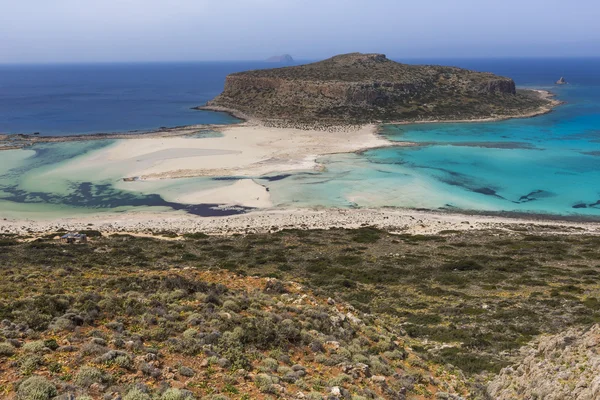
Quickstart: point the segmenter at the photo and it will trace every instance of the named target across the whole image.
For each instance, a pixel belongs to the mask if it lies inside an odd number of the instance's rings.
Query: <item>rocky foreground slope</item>
[[[205,108],[227,110],[269,123],[320,124],[337,124],[364,123],[380,121],[457,120],[487,118],[501,118],[534,114],[549,110],[550,101],[541,97],[536,91],[517,91],[513,80],[488,73],[478,72],[452,67],[402,64],[389,60],[385,55],[354,53],[336,56],[320,62],[299,66],[234,73],[227,77],[223,93],[208,103]]]
[[[411,350],[408,343],[374,317],[359,312],[349,305],[314,295],[300,285],[271,279],[244,277],[225,272],[174,268],[140,272],[136,269],[108,266],[97,268],[90,266],[88,270],[56,269],[43,275],[29,274],[30,290],[0,303],[0,398],[10,400],[149,400],[310,399],[314,400],[371,399],[461,399],[466,390],[460,375],[440,365],[427,363]],[[49,279],[53,282],[53,290],[44,288]]]
[[[523,361],[517,365],[503,369],[500,374],[488,387],[488,393],[494,399],[500,400],[521,399],[570,400],[591,400],[600,398],[600,325],[595,325],[591,328],[584,331],[574,329],[558,335],[543,337],[538,341],[537,345],[524,349],[525,357]]]

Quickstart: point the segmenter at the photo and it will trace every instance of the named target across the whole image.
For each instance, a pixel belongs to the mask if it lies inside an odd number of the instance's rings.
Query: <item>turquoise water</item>
[[[317,175],[309,174],[298,175],[272,185],[274,195],[281,204],[302,206],[383,207],[387,206],[501,213],[509,212],[597,218],[600,214],[600,74],[600,59],[563,61],[473,60],[468,67],[514,76],[521,86],[550,89],[566,103],[549,114],[533,118],[486,123],[457,123],[386,126],[381,133],[392,141],[415,143],[414,147],[391,147],[367,151],[360,155],[337,155],[320,159],[327,171]],[[572,84],[560,87],[549,84],[551,77],[566,75]]]
[[[123,182],[122,170],[108,167],[101,171],[75,168],[78,160],[84,160],[98,151],[114,144],[114,140],[95,140],[38,144],[23,150],[10,150],[0,152],[2,159],[0,166],[0,217],[21,217],[38,219],[115,212],[145,211],[150,212],[179,211],[202,216],[216,216],[237,214],[249,210],[244,207],[231,207],[223,209],[217,204],[182,204],[168,200],[176,195],[200,187],[210,189],[227,183],[205,178],[143,182]],[[210,137],[219,137],[219,132],[204,131],[195,135],[199,140]]]
[[[305,171],[253,178],[269,189],[274,205],[285,207],[402,207],[497,213],[514,212],[595,218],[600,217],[600,73],[600,59],[571,60],[476,60],[436,61],[515,77],[518,85],[552,89],[566,104],[549,114],[535,118],[488,123],[434,124],[386,126],[381,133],[393,141],[415,143],[413,147],[393,147],[370,150],[360,154],[341,154],[323,157],[319,161],[324,167],[323,172]],[[0,217],[20,215],[34,218],[105,212],[158,211],[173,210],[201,215],[222,215],[248,211],[244,208],[222,209],[213,204],[180,204],[173,201],[180,194],[229,185],[232,180],[207,177],[149,182],[123,182],[119,171],[69,171],[68,165],[114,143],[110,141],[92,141],[36,145],[27,149],[0,152]],[[16,127],[35,126],[41,131],[53,132],[53,123],[59,123],[61,133],[78,132],[80,125],[50,118],[53,122],[44,130],[45,119],[25,121],[18,118],[7,120]],[[563,74],[571,85],[556,87],[551,83]],[[207,130],[196,135],[197,140],[219,136]],[[174,124],[191,116],[186,111],[182,120],[172,115]],[[141,121],[143,114],[131,120],[134,125]],[[214,118],[208,113],[205,120]]]

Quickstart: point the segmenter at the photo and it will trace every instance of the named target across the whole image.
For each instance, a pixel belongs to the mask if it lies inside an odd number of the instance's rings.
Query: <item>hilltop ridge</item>
[[[486,118],[506,118],[548,112],[553,102],[541,96],[539,92],[518,90],[512,79],[484,72],[478,72],[454,67],[427,65],[409,65],[392,61],[382,54],[349,53],[306,65],[241,72],[229,75],[226,79],[224,91],[203,108],[229,111],[270,124],[359,124],[375,122],[427,121],[440,120],[466,120]]]

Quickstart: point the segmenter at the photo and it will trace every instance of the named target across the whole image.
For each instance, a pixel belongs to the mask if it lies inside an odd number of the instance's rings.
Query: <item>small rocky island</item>
[[[564,85],[568,83],[565,79],[566,78],[562,77],[557,81],[556,80],[555,84],[560,85]]]
[[[267,62],[278,63],[286,64],[290,64],[294,63],[294,60],[291,55],[287,54],[283,54],[285,55],[275,56],[271,57],[266,60]]]
[[[554,103],[539,91],[527,90],[517,90],[513,80],[505,77],[453,67],[422,65],[411,65],[394,62],[382,54],[350,53],[307,65],[233,73],[227,77],[224,90],[220,95],[201,108],[231,112],[236,115],[257,120],[275,126],[341,125],[383,122],[490,119],[498,119],[534,115],[549,111]]]

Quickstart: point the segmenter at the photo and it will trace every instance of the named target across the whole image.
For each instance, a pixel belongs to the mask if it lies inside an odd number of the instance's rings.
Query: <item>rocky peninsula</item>
[[[527,90],[517,90],[513,79],[454,67],[423,65],[411,65],[394,62],[382,54],[350,53],[307,65],[250,71],[231,74],[226,79],[224,91],[217,97],[201,108],[229,112],[247,119],[255,119],[267,125],[278,126],[317,126],[377,123],[384,122],[454,121],[527,117],[547,112],[558,103],[539,91]]]

